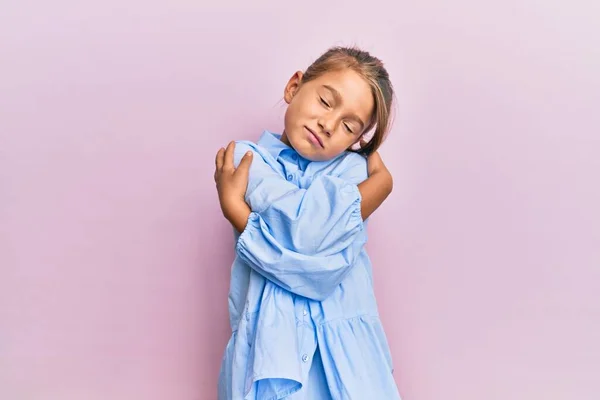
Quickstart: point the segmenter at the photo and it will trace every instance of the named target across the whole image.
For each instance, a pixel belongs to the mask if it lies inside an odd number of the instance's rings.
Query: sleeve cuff
[[[243,256],[247,248],[247,244],[255,232],[260,229],[259,222],[259,215],[255,212],[251,212],[248,218],[246,226],[243,232],[239,236],[236,245],[236,252]]]
[[[353,195],[355,198],[351,205],[352,209],[350,219],[351,225],[357,224],[362,230],[363,226],[363,223],[361,207],[362,203],[362,196],[356,184],[348,183],[341,189],[348,193]]]

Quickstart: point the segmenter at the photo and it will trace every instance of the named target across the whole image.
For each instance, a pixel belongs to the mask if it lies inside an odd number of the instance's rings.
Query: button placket
[[[310,350],[313,346],[313,339],[314,333],[311,319],[310,321],[309,309],[309,305],[307,299],[303,299],[301,303],[296,305],[298,306],[297,310],[302,313],[302,323],[299,324],[300,329],[302,329],[302,334],[301,345],[299,353],[301,362],[307,366],[303,368],[309,368],[310,360],[311,358],[309,354]]]

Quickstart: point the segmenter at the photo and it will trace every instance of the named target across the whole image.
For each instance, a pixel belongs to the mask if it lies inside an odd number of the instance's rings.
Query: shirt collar
[[[257,144],[266,149],[277,161],[284,151],[288,156],[291,154],[296,154],[298,162],[301,169],[305,169],[311,161],[300,156],[295,149],[281,141],[281,134],[278,134],[265,130],[257,142]],[[334,159],[343,156],[346,152],[342,152],[341,154],[333,158]],[[331,160],[325,162],[330,162]]]
[[[259,145],[266,149],[274,158],[274,159],[278,159],[281,152],[285,150],[291,150],[295,152],[295,150],[286,144],[281,141],[281,135],[269,132],[270,131],[264,131],[257,143]]]

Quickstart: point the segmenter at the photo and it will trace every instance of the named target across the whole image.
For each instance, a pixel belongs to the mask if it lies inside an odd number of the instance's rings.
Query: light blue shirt
[[[280,141],[280,136],[265,131],[257,144],[245,141],[236,142],[235,166],[249,149],[254,153],[245,200],[252,209],[246,228],[236,239],[236,257],[232,266],[229,299],[230,322],[232,334],[224,354],[219,380],[219,400],[277,400],[297,392],[306,380],[318,344],[330,393],[333,399],[380,399],[391,400],[400,398],[392,374],[393,369],[390,352],[378,313],[373,287],[371,263],[364,247],[367,240],[366,224],[361,217],[361,197],[357,185],[367,178],[366,158],[348,151],[329,161],[313,162],[304,159],[292,148]]]

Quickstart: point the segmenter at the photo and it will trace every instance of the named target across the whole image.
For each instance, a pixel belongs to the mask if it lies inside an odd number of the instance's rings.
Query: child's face
[[[322,161],[331,159],[343,152],[359,141],[365,130],[370,124],[374,108],[374,101],[370,85],[359,75],[348,68],[338,71],[325,73],[319,77],[301,85],[302,73],[298,72],[292,76],[285,89],[284,97],[288,105],[285,116],[285,128],[281,140],[292,147],[304,158],[314,161]]]

